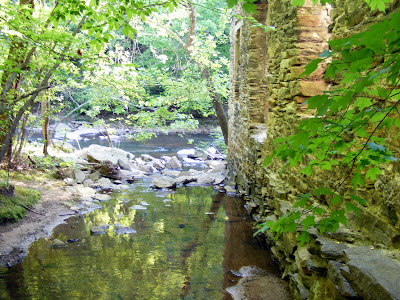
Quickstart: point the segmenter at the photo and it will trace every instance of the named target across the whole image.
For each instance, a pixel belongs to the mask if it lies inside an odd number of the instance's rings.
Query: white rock
[[[174,179],[168,176],[160,176],[153,179],[153,183],[154,187],[159,188],[174,188],[176,185],[176,183]]]
[[[98,200],[101,201],[106,201],[110,199],[111,197],[110,195],[104,194],[96,194],[93,198]]]
[[[148,209],[144,206],[140,205],[135,205],[129,208],[132,208],[130,209],[139,210],[144,210]]]
[[[89,161],[99,163],[107,160],[112,162],[114,164],[118,164],[118,160],[120,160],[126,163],[129,161],[130,153],[118,148],[111,148],[93,144],[87,148],[87,157]]]
[[[182,149],[177,152],[177,156],[181,158],[184,158],[190,156],[195,156],[196,154],[196,150],[194,149]]]

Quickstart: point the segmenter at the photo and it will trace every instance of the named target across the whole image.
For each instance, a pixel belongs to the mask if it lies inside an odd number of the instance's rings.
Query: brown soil
[[[26,215],[21,221],[17,223],[0,225],[0,266],[10,266],[15,264],[21,262],[23,257],[27,255],[27,251],[31,243],[40,238],[50,236],[54,227],[63,222],[69,215],[73,213],[66,205],[73,200],[73,195],[65,191],[63,187],[64,183],[60,181],[50,180],[46,182],[12,182],[13,185],[32,188],[41,192],[42,196],[41,200],[33,207],[32,211],[28,211]]]

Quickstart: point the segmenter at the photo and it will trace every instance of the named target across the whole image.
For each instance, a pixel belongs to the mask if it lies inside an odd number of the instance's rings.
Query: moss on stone
[[[40,193],[38,191],[26,188],[15,186],[14,196],[0,196],[0,224],[11,222],[16,222],[23,218],[28,210],[24,207],[29,207],[36,203],[41,197]]]

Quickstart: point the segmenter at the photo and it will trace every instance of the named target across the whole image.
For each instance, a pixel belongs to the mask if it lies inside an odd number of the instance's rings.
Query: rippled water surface
[[[207,144],[213,141],[213,138],[207,134],[184,134],[186,135],[171,134],[167,135],[163,134],[158,134],[158,135],[145,142],[139,141],[132,139],[122,139],[112,142],[117,147],[123,149],[136,155],[147,154],[157,157],[164,155],[176,155],[176,152],[185,148],[193,148],[198,146],[202,142]],[[109,146],[108,140],[105,137],[101,139],[94,137],[89,137],[79,141],[71,140],[67,141],[77,148],[84,148],[89,146],[92,144],[96,144],[104,146]],[[43,138],[41,133],[35,133],[30,135],[30,139],[35,140]]]

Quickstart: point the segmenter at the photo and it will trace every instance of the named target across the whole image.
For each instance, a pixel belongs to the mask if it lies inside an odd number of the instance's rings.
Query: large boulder
[[[176,156],[172,156],[174,157],[163,157],[166,158],[165,167],[168,169],[182,169],[182,165],[181,164]]]
[[[197,183],[200,184],[210,184],[214,183],[215,179],[210,173],[205,173],[197,177]]]
[[[151,156],[146,154],[142,154],[141,157],[141,159],[145,162],[153,162],[151,161],[155,160],[155,158]]]
[[[73,177],[77,183],[82,183],[86,178],[86,174],[81,170],[74,170],[74,175]]]
[[[132,154],[123,150],[116,148],[111,148],[93,144],[94,145],[90,145],[87,149],[87,159],[92,162],[99,163],[106,161],[110,161],[114,164],[118,164],[118,160],[120,160],[126,163],[134,156]]]
[[[159,171],[163,170],[164,168],[165,170],[165,166],[163,162],[159,159],[156,159],[152,161],[153,167]]]
[[[351,282],[353,287],[359,295],[366,299],[399,299],[400,291],[400,263],[397,261],[386,256],[380,250],[371,250],[368,246],[362,247],[353,247],[343,250],[348,261],[347,264],[349,272],[343,272],[344,277]]]
[[[108,178],[115,179],[119,180],[122,179],[120,173],[120,169],[118,165],[114,164],[110,161],[103,161],[101,164],[95,167],[97,171],[101,173],[102,175],[103,176]]]
[[[129,164],[123,160],[119,159],[118,160],[118,164],[122,170],[132,171],[131,170],[131,168]]]
[[[161,172],[163,173],[161,174],[172,177],[177,177],[179,176],[181,172],[176,170],[165,170]]]
[[[90,187],[86,187],[82,185],[76,185],[74,186],[67,186],[65,189],[66,191],[70,193],[75,194],[82,199],[89,199],[95,196],[97,191]]]
[[[225,170],[226,170],[227,166],[227,162],[225,161],[218,161],[210,160],[212,161],[207,161],[207,163],[211,169],[210,172],[221,172]]]
[[[176,183],[174,179],[168,176],[158,176],[153,179],[153,186],[156,188],[172,188],[176,187]]]
[[[134,180],[134,174],[130,171],[124,170],[120,170],[118,176],[119,176],[119,180],[126,181],[129,183],[132,183]]]

